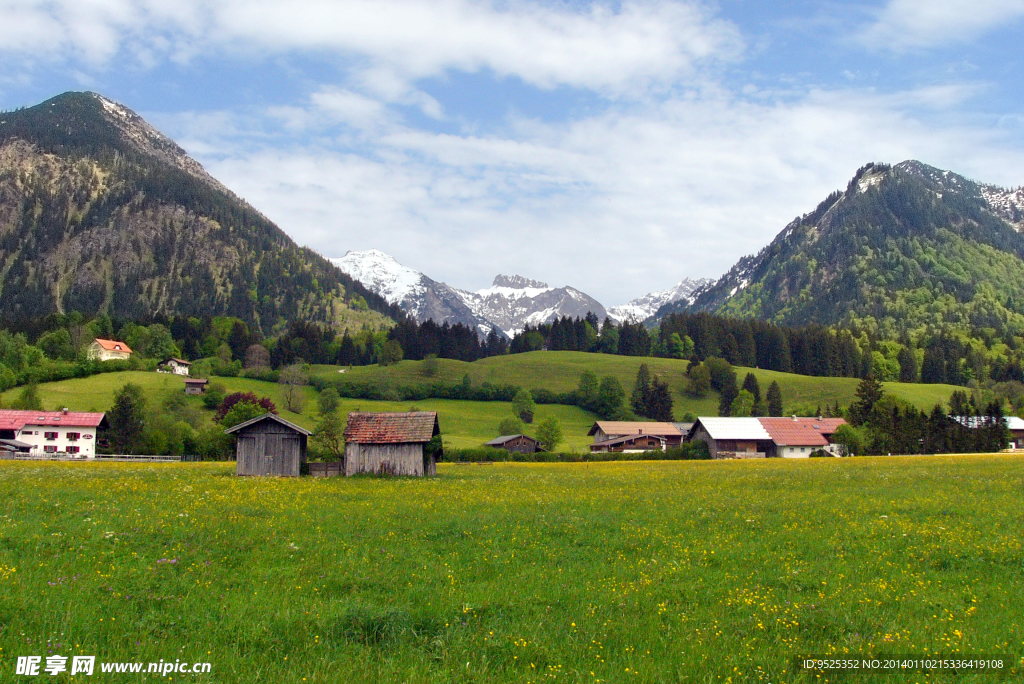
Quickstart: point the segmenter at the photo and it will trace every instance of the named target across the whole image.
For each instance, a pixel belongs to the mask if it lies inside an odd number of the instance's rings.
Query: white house
[[[0,444],[7,449],[35,455],[50,454],[67,455],[76,458],[94,458],[96,453],[97,429],[107,426],[104,413],[70,412],[65,409],[61,411],[40,411],[0,410]]]
[[[190,372],[190,362],[180,359],[174,358],[170,358],[161,362],[157,368],[158,372],[168,372],[184,376],[188,376]]]
[[[123,342],[97,338],[88,346],[87,353],[89,358],[103,361],[125,359],[129,359],[133,351]]]

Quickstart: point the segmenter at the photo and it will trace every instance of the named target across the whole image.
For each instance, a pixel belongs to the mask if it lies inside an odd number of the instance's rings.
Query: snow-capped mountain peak
[[[423,294],[425,275],[401,264],[393,257],[379,250],[372,249],[364,251],[349,251],[342,257],[329,260],[343,271],[376,293],[383,297],[391,304],[400,304],[409,297]]]
[[[632,300],[626,304],[612,307],[608,309],[608,316],[617,323],[628,322],[641,322],[654,315],[662,305],[680,301],[693,302],[698,290],[715,282],[709,278],[695,279],[685,278],[672,288],[647,294]]]

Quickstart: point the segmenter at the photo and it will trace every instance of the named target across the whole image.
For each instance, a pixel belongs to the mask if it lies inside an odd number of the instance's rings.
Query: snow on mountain
[[[392,304],[397,304],[419,323],[431,319],[438,323],[460,323],[476,330],[485,337],[495,325],[477,316],[463,301],[459,293],[445,283],[432,280],[422,273],[401,264],[391,256],[379,250],[349,251],[343,257],[330,260],[340,269]]]
[[[402,265],[390,255],[378,250],[349,251],[344,257],[331,259],[336,266],[390,303],[397,304],[407,313],[420,322],[431,319],[438,323],[460,323],[475,328],[484,336],[494,328],[511,337],[528,325],[538,325],[562,316],[583,317],[591,311],[602,320],[606,314],[604,307],[590,296],[571,287],[553,288],[545,283],[515,275],[511,276],[497,275],[491,287],[475,292],[456,289],[442,282],[435,281],[420,272]]]
[[[1014,225],[1018,232],[1024,231],[1024,187],[1010,190],[988,185],[981,187],[981,194],[993,213]]]
[[[553,288],[545,283],[515,275],[511,276],[499,275],[494,280],[491,287],[475,292],[457,291],[467,306],[479,316],[494,323],[508,335],[513,336],[527,325],[539,325],[564,316],[584,318],[591,311],[601,320],[606,316],[605,308],[595,299],[572,287]]]
[[[647,294],[632,300],[626,304],[615,306],[608,309],[607,314],[615,323],[630,322],[641,322],[654,315],[662,305],[684,300],[688,304],[694,301],[696,292],[701,288],[712,284],[714,280],[705,278],[695,279],[685,278],[672,288]]]

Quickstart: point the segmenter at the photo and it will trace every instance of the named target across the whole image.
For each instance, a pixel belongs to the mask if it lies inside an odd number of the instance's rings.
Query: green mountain
[[[143,320],[157,314],[226,315],[239,317],[266,334],[292,320],[327,322],[338,327],[382,326],[401,313],[312,250],[296,245],[281,229],[217,181],[175,144],[133,112],[94,93],[66,93],[33,107],[0,114],[0,318],[14,319],[43,316],[56,312],[104,313]]]
[[[810,323],[855,325],[893,339],[906,331],[915,336],[953,330],[975,331],[987,328],[998,334],[1024,335],[1024,192],[1024,188],[1013,191],[977,183],[913,160],[894,165],[869,164],[858,171],[844,192],[834,192],[813,211],[792,221],[761,253],[741,259],[727,274],[697,295],[691,306],[684,303],[664,307],[655,315],[659,318],[673,311],[705,312],[758,318],[796,326]]]

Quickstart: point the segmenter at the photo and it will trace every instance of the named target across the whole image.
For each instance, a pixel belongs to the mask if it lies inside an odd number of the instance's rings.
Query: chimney
[[[62,413],[66,415],[67,413],[68,415],[69,410],[67,407],[63,407],[65,408],[62,408]]]
[[[795,415],[792,415],[792,419],[793,421],[797,421],[798,419],[799,418]]]

